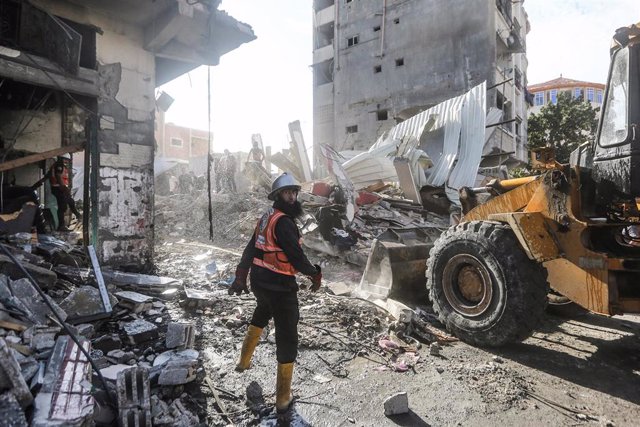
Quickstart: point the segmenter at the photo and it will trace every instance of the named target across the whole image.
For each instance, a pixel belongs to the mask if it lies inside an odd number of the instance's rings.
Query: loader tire
[[[463,341],[476,346],[495,347],[527,338],[542,320],[547,302],[548,284],[546,278],[546,268],[527,257],[511,229],[502,223],[483,221],[461,223],[444,232],[431,249],[427,265],[427,286],[434,311],[449,331]]]

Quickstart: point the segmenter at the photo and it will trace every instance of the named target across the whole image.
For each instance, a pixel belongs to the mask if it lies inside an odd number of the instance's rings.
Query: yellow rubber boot
[[[279,413],[283,413],[287,411],[293,399],[291,392],[291,386],[294,366],[294,362],[290,363],[278,364],[276,392],[276,411]]]
[[[244,339],[241,351],[240,360],[236,367],[236,371],[242,372],[250,367],[253,354],[263,330],[264,329],[251,325],[249,325],[246,335]]]

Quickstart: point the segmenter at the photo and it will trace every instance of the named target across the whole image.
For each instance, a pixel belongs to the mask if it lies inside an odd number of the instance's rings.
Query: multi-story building
[[[159,112],[156,117],[156,129],[155,133],[156,143],[156,157],[187,161],[191,159],[205,157],[208,155],[209,137],[208,131],[180,126],[173,123],[165,123],[164,112]]]
[[[498,129],[485,149],[485,153],[500,151],[520,160],[526,159],[526,114],[525,97],[527,63],[525,41],[529,25],[522,3],[508,0],[390,0],[375,2],[360,0],[314,0],[313,74],[314,94],[314,145],[327,144],[338,150],[367,150],[381,134],[403,120],[444,100],[461,94],[485,80],[488,88],[488,107],[498,107],[503,113]]]
[[[533,105],[529,110],[529,115],[538,113],[543,106],[549,103],[556,104],[559,93],[567,93],[574,97],[582,99],[587,102],[590,102],[593,107],[601,107],[603,100],[604,84],[598,83],[574,80],[566,78],[561,75],[560,77],[546,82],[531,85],[527,88],[533,97]]]

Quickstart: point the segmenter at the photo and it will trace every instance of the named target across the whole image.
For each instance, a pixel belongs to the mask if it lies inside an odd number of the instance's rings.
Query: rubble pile
[[[195,190],[187,194],[174,194],[167,196],[156,195],[155,202],[155,229],[160,238],[188,238],[198,240],[207,240],[209,235],[209,201],[205,190]],[[271,204],[266,197],[266,193],[243,193],[239,194],[225,193],[217,193],[212,195],[212,203],[214,240],[219,242],[233,239],[240,235],[247,235],[252,233],[256,221],[264,211]]]
[[[167,307],[183,284],[175,279],[118,271],[94,265],[82,249],[51,236],[41,235],[25,244],[22,236],[8,238],[12,245],[0,242],[11,256],[2,255],[0,261],[0,396],[3,420],[11,420],[8,425],[19,426],[33,426],[135,425],[149,425],[145,419],[158,426],[199,425],[198,408],[184,388],[204,377],[200,352],[194,349],[196,330],[192,323],[173,321]],[[24,274],[28,272],[33,281]]]

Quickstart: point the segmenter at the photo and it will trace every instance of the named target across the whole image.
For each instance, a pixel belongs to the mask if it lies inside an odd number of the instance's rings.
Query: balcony
[[[333,5],[316,12],[315,17],[315,24],[314,22],[316,28],[330,23],[334,21],[335,17],[335,5]]]
[[[318,64],[330,60],[334,58],[334,49],[332,44],[316,49],[313,53],[313,64]]]

